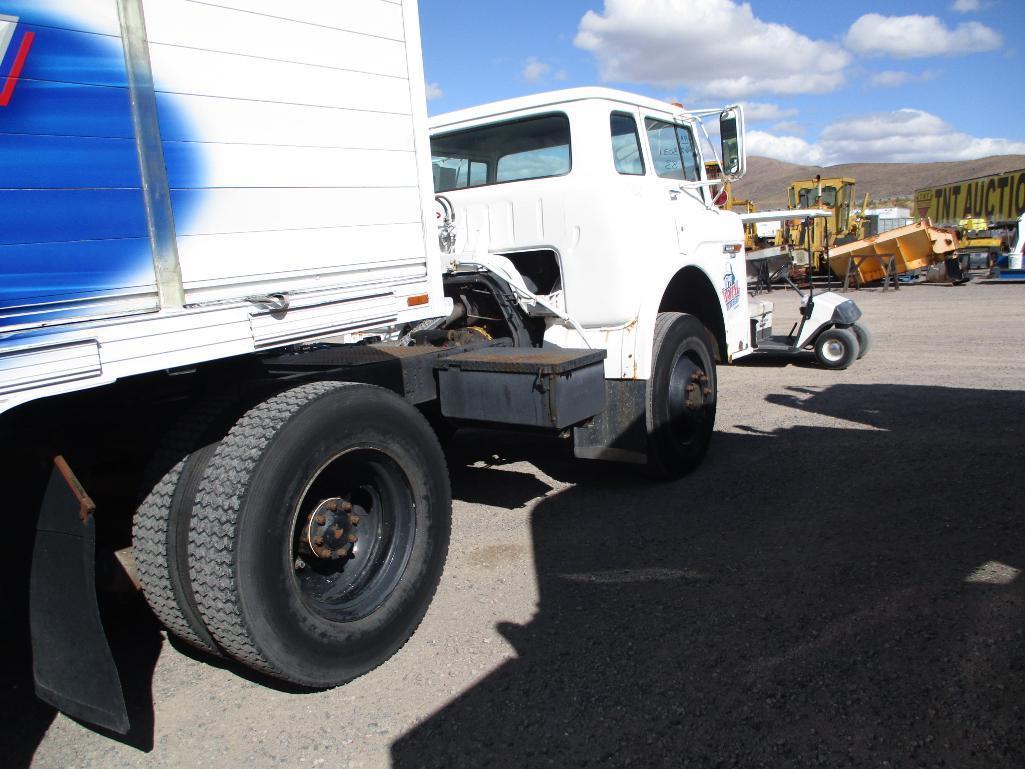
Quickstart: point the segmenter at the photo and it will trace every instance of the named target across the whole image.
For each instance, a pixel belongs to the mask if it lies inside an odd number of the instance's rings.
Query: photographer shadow
[[[839,425],[718,434],[702,467],[679,483],[585,482],[540,500],[531,517],[540,602],[532,622],[498,627],[518,655],[392,744],[394,767],[593,765],[682,766],[931,765],[1020,767],[1025,753],[1021,705],[1025,687],[1025,511],[1025,477],[1003,468],[1021,447],[1017,427],[1025,407],[1023,392],[887,385],[836,385],[821,390],[801,389],[768,400],[837,420]]]

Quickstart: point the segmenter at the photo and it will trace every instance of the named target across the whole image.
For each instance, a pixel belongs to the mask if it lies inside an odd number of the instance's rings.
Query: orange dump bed
[[[943,259],[958,248],[958,240],[956,234],[949,230],[932,226],[928,220],[921,221],[854,242],[835,246],[830,249],[830,267],[835,275],[844,278],[852,258],[862,283],[880,280],[885,277],[889,257],[893,255],[896,272],[901,273],[925,267]]]

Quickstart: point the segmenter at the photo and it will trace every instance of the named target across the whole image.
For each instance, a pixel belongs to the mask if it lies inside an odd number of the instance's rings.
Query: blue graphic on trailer
[[[38,10],[38,2],[0,2],[0,280],[0,330],[125,311],[156,309],[155,282],[121,39],[96,31],[83,31],[82,19],[66,20]],[[196,179],[198,163],[186,144],[176,144],[176,151],[166,153],[170,174],[180,178]],[[165,135],[181,136],[180,117],[162,101],[161,118]]]

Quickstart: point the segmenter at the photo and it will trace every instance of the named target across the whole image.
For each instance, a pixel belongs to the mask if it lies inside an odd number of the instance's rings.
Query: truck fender
[[[648,293],[643,300],[637,320],[632,353],[634,379],[647,379],[651,376],[653,344],[656,321],[659,311],[678,311],[696,315],[715,337],[713,347],[721,355],[725,352],[727,345],[725,316],[726,312],[721,293],[715,287],[715,283],[703,266],[691,263],[663,276],[660,281],[653,281],[650,285],[660,287]],[[702,288],[695,290],[705,299],[706,311],[702,313],[691,303],[673,296],[673,287],[683,285],[684,281]],[[709,318],[707,306],[718,307],[718,318]],[[742,293],[746,298],[746,291],[742,286]],[[625,349],[624,356],[630,353]]]

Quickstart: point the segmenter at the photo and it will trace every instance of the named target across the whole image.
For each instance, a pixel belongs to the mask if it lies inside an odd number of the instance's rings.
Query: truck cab
[[[738,108],[691,113],[664,102],[610,89],[581,87],[484,105],[435,117],[430,122],[434,191],[449,200],[455,212],[453,253],[500,256],[509,260],[530,288],[567,317],[549,317],[544,333],[545,346],[605,348],[605,373],[608,380],[646,380],[652,375],[654,330],[659,312],[692,314],[703,326],[717,359],[727,362],[750,351],[743,228],[739,216],[716,205],[723,181],[707,177],[701,116],[730,115],[733,136],[737,136]],[[744,165],[742,156],[735,161],[733,179]]]

